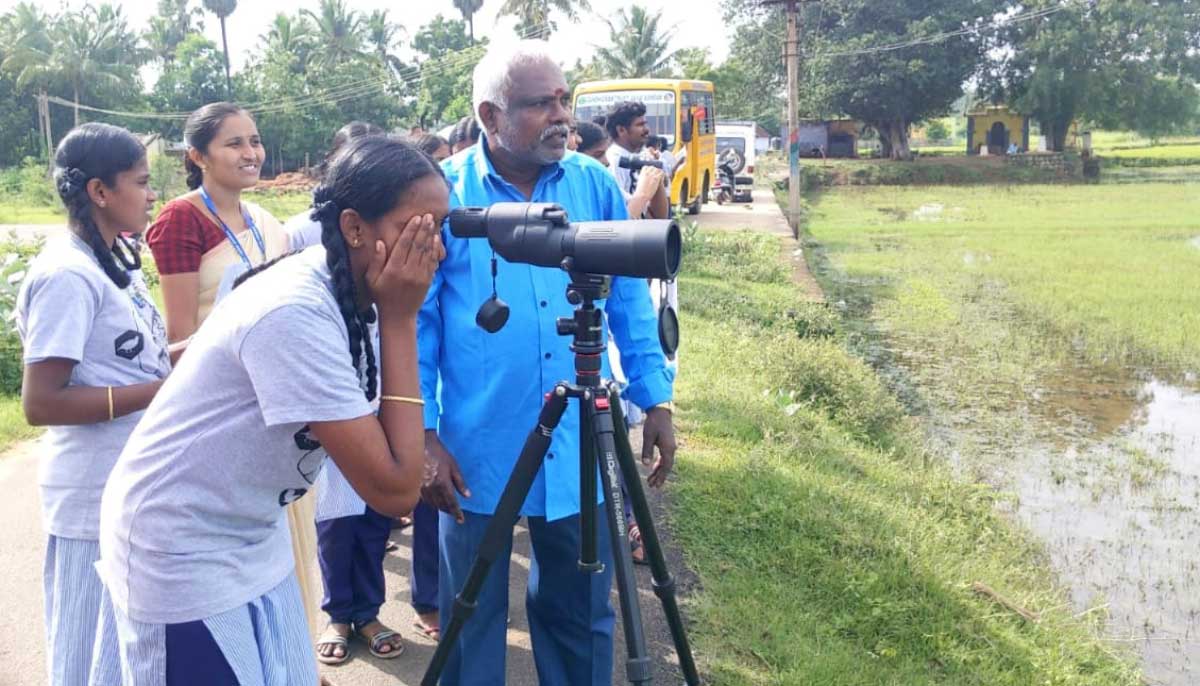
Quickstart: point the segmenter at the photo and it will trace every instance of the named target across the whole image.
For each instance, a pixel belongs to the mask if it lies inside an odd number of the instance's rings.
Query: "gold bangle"
[[[413,397],[390,395],[380,395],[380,401],[390,401],[423,406],[425,403],[423,399]]]
[[[113,421],[115,417],[114,406],[113,387],[108,385],[107,390],[108,412],[108,417],[109,421]]]

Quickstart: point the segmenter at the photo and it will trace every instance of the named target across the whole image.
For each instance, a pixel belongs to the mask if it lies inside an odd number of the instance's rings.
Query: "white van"
[[[735,189],[731,192],[732,200],[751,203],[756,159],[756,137],[757,125],[750,121],[718,121],[716,125],[718,180],[721,176],[719,168],[723,160],[728,161],[735,175]]]

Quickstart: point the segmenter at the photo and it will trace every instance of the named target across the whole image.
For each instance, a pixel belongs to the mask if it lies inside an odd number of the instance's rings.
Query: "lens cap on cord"
[[[489,333],[496,333],[504,327],[510,315],[510,307],[495,294],[482,304],[477,312],[476,319],[477,325]]]
[[[658,335],[663,352],[669,360],[674,360],[679,343],[679,330],[678,319],[674,309],[664,299],[658,314]]]

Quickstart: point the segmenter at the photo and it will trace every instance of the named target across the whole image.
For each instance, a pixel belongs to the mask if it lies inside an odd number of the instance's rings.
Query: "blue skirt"
[[[116,650],[98,649],[91,686],[307,686],[316,686],[318,679],[315,657],[297,580],[293,572],[276,587],[247,604],[201,620],[179,624],[148,624],[131,619],[112,604],[107,593],[104,598],[97,639],[100,644],[114,646]],[[109,682],[113,674],[120,674],[115,681]]]

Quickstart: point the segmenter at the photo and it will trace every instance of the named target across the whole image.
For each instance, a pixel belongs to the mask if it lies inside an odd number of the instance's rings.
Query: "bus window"
[[[665,137],[670,145],[674,146],[675,136],[676,106],[675,95],[672,91],[652,90],[639,90],[635,91],[618,91],[587,93],[580,94],[575,101],[575,116],[577,120],[593,121],[596,116],[605,115],[614,104],[626,101],[640,102],[647,107],[646,120],[652,134]]]
[[[712,135],[715,130],[715,114],[713,93],[702,91],[682,91],[682,98],[684,111],[691,111],[696,114],[695,123],[696,127],[695,135]]]

